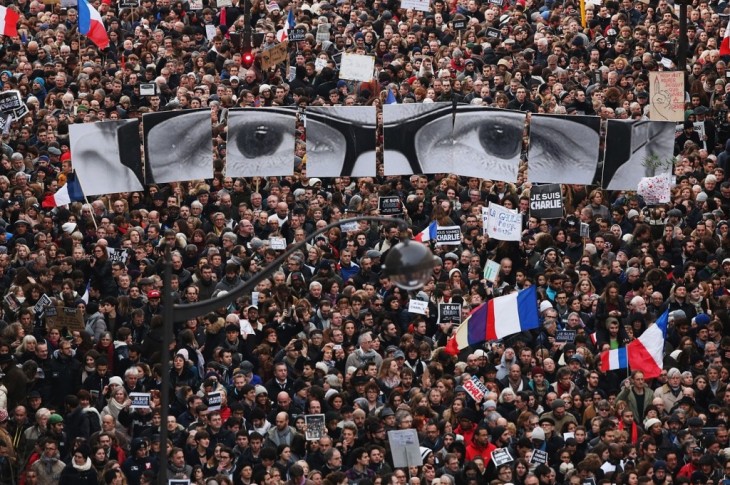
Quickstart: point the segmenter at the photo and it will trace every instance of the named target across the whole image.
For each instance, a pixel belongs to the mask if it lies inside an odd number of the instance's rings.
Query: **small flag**
[[[664,345],[667,336],[668,318],[669,310],[667,309],[657,320],[654,324],[648,327],[639,338],[629,343],[626,347],[603,352],[601,356],[601,367],[604,371],[620,369],[629,367],[634,370],[642,371],[646,379],[658,377],[663,367]]]
[[[89,300],[90,296],[90,279],[87,283],[85,292],[81,299],[84,303],[88,305]]]
[[[434,221],[429,224],[429,226],[414,237],[414,240],[420,242],[425,242],[436,239],[437,231],[437,223],[438,222]]]
[[[90,4],[88,0],[78,0],[78,14],[79,30],[80,34],[85,35],[96,45],[103,50],[109,46],[109,39],[101,16],[97,10]]]
[[[725,56],[730,55],[730,20],[729,20],[725,30],[724,35],[720,47],[720,56]]]
[[[296,24],[294,15],[293,10],[293,6],[291,6],[289,11],[287,19],[288,28],[292,29],[295,28]]]
[[[17,25],[19,18],[19,14],[16,10],[8,8],[4,6],[0,6],[0,34],[1,34],[7,37],[14,37],[18,36]]]
[[[398,104],[397,100],[392,90],[388,88],[387,98],[386,96],[385,104]]]

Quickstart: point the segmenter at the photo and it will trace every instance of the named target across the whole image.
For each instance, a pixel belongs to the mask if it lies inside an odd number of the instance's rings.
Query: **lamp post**
[[[383,270],[393,281],[396,286],[409,291],[415,290],[422,287],[430,276],[437,259],[426,245],[411,241],[405,233],[407,226],[403,220],[379,216],[358,216],[336,221],[310,234],[307,240],[294,243],[266,267],[262,269],[251,278],[224,295],[204,301],[187,304],[173,304],[171,283],[172,275],[171,251],[168,245],[165,251],[165,259],[163,289],[163,319],[164,323],[163,344],[161,351],[161,379],[163,388],[161,392],[160,467],[158,477],[160,485],[168,485],[167,476],[168,457],[167,442],[168,436],[167,423],[169,411],[170,346],[174,340],[173,330],[175,322],[185,321],[230,305],[240,297],[251,293],[261,281],[265,280],[269,274],[281,266],[291,254],[305,247],[308,241],[342,224],[362,221],[397,224],[401,231],[401,241],[389,250],[383,265]]]

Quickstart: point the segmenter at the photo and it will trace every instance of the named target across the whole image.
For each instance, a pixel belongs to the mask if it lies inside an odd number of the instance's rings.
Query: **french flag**
[[[385,104],[398,104],[397,100],[392,90],[388,88],[387,96],[385,102]]]
[[[78,181],[73,174],[68,177],[66,184],[61,187],[53,194],[46,196],[42,202],[42,207],[47,208],[51,208],[69,204],[74,201],[84,201],[84,195]]]
[[[429,224],[429,226],[415,236],[413,240],[420,242],[425,242],[436,239],[437,231],[437,223],[438,222],[434,221]]]
[[[277,32],[276,36],[278,41],[281,42],[288,40],[288,29],[292,29],[295,28],[296,24],[293,12],[293,5],[289,11],[287,19],[287,24],[281,29]]]
[[[539,328],[539,321],[537,299],[535,286],[531,286],[521,291],[491,299],[473,310],[451,338],[446,347],[446,351],[452,354],[470,346],[486,341],[498,340],[514,334],[533,329]]]
[[[640,337],[630,343],[624,348],[610,350],[601,354],[601,367],[604,371],[620,369],[628,367],[636,371],[641,371],[646,379],[656,378],[660,375],[663,366],[664,344],[667,334],[669,310],[666,310]]]
[[[97,10],[86,0],[78,0],[78,11],[79,30],[80,34],[85,35],[100,49],[106,49],[109,45],[109,39],[101,16]]]
[[[730,55],[730,20],[729,20],[725,30],[723,38],[720,47],[720,56],[726,56]]]
[[[19,18],[19,14],[17,10],[11,9],[4,6],[0,6],[0,34],[7,37],[18,37],[17,25]]]

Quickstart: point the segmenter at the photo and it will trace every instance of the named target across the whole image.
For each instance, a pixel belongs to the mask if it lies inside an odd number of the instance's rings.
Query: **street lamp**
[[[169,397],[170,347],[174,337],[173,330],[175,322],[186,321],[230,305],[240,297],[251,293],[261,281],[283,264],[290,255],[306,246],[307,242],[331,229],[347,223],[363,221],[394,224],[398,224],[402,240],[388,251],[383,266],[384,273],[390,277],[395,285],[405,290],[411,291],[421,288],[429,278],[433,268],[440,259],[433,255],[427,246],[419,242],[412,241],[406,236],[407,226],[403,220],[379,216],[357,216],[350,218],[336,221],[310,234],[307,240],[294,243],[266,267],[262,269],[251,278],[224,295],[204,301],[186,304],[173,304],[171,283],[172,277],[171,251],[168,245],[165,251],[165,260],[163,280],[163,302],[164,340],[161,352],[161,364],[162,384],[161,401],[160,458],[159,483],[167,485],[167,440],[168,436],[167,423],[169,412]]]

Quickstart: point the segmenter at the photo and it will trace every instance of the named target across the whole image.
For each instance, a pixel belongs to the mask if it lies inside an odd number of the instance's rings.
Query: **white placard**
[[[354,221],[350,222],[344,223],[340,226],[342,231],[347,233],[354,232],[359,230],[359,224],[357,221]]]
[[[269,240],[269,245],[271,249],[276,250],[285,250],[287,246],[286,241],[286,239],[281,237],[271,237]]]
[[[214,25],[206,24],[205,26],[206,36],[208,40],[208,41],[212,41],[215,36],[216,36],[216,28]]]
[[[487,260],[484,271],[484,277],[487,281],[494,282],[499,273],[501,267],[499,263],[491,260]]]
[[[150,409],[150,401],[151,397],[150,393],[141,393],[133,392],[128,395],[132,403],[130,407],[132,409]]]
[[[331,24],[328,23],[324,24],[319,24],[317,30],[316,37],[316,41],[322,43],[320,42],[325,42],[330,40]]]
[[[251,293],[251,305],[259,307],[258,306],[259,296],[259,292],[256,291]]]
[[[430,12],[430,5],[428,0],[401,0],[401,9],[413,9],[419,11]]]
[[[373,79],[374,71],[374,64],[375,58],[371,56],[355,54],[350,54],[344,53],[342,59],[339,78],[341,79],[368,82]]]
[[[488,213],[487,226],[487,235],[492,238],[503,241],[520,241],[522,230],[522,215],[516,212],[494,203],[490,203],[487,209]]]
[[[215,391],[207,394],[208,400],[208,411],[220,410],[222,403],[222,395],[220,391]]]
[[[315,68],[316,72],[320,73],[322,69],[327,66],[327,60],[321,58],[317,58],[315,61]]]
[[[394,430],[388,431],[388,439],[390,446],[393,463],[396,468],[406,468],[414,466],[422,466],[423,460],[420,452],[420,448],[418,434],[417,430],[411,429]]]
[[[409,301],[409,305],[408,309],[409,313],[414,313],[418,314],[425,315],[428,307],[428,303],[420,300],[412,299]]]
[[[458,246],[461,245],[462,240],[461,227],[459,226],[438,226],[437,231],[435,244],[436,246],[447,245],[454,245]]]

